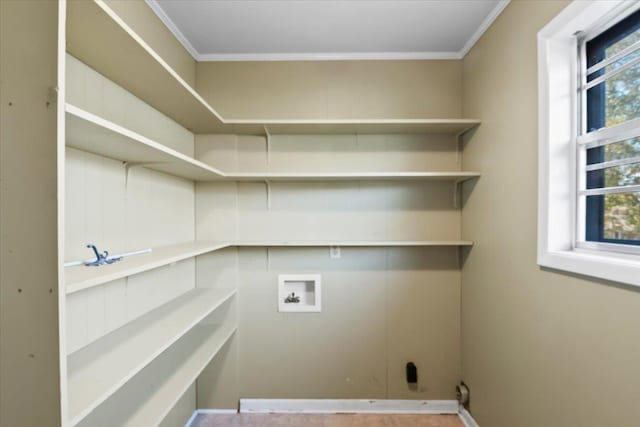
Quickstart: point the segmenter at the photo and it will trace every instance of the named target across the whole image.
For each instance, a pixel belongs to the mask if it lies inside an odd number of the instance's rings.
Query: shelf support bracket
[[[271,141],[271,135],[267,127],[263,126],[264,131],[266,136],[266,150],[267,164],[270,164]]]
[[[270,251],[270,247],[268,247],[266,248],[267,266],[267,271],[270,271],[271,269],[271,260]]]
[[[453,183],[453,204],[454,208],[458,208],[460,204],[461,191],[461,187],[462,181],[456,179]]]
[[[266,189],[267,201],[267,210],[270,211],[271,209],[271,189],[270,182],[269,180],[265,180]]]
[[[144,167],[148,166],[153,165],[163,164],[165,162],[125,162],[127,161],[123,162],[125,167],[125,189],[128,185],[129,175],[131,169],[138,167]]]

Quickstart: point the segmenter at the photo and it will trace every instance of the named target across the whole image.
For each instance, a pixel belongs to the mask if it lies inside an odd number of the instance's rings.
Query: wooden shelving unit
[[[474,119],[371,119],[335,120],[273,120],[251,119],[249,120],[230,120],[224,122],[233,125],[234,133],[243,134],[254,134],[259,135],[264,134],[265,130],[274,135],[285,135],[308,134],[318,135],[363,134],[446,134],[459,135],[479,125],[481,121]]]
[[[480,121],[476,119],[367,119],[341,120],[286,120],[256,119],[226,120],[211,106],[148,45],[101,0],[68,2],[68,51],[87,65],[97,70],[147,103],[175,120],[183,126],[195,133],[226,133],[262,135],[267,131],[273,134],[391,134],[400,133],[429,134],[461,134],[479,125]]]
[[[153,426],[159,425],[179,399],[236,331],[236,327],[228,325],[211,325],[205,324],[197,326],[172,347],[164,353],[136,377],[123,387],[126,393],[115,396],[104,404],[96,413],[99,422],[108,419],[108,425],[116,425],[124,427]],[[154,383],[154,388],[150,392],[146,386],[149,382]],[[88,418],[88,425],[92,425],[93,418]]]
[[[67,51],[92,68],[98,70],[108,78],[193,132],[200,133],[220,132],[225,133],[232,133],[232,126],[225,125],[219,115],[151,48],[101,0],[91,1],[72,1],[67,3]]]
[[[399,180],[428,181],[432,180],[460,182],[479,177],[479,172],[374,172],[342,173],[226,173],[174,150],[125,128],[67,103],[66,109],[67,137],[67,146],[158,171],[196,181],[346,181],[369,180],[382,181]]]
[[[235,242],[233,246],[244,247],[322,247],[329,246],[352,247],[444,247],[448,246],[457,247],[473,246],[473,241],[452,240],[450,241],[249,241]]]
[[[136,427],[146,425],[158,425],[176,403],[178,399],[196,379],[207,365],[236,331],[236,326],[223,326],[219,327],[205,325],[197,326],[173,353],[171,357],[182,362],[178,366],[160,386],[142,402],[140,402],[137,410],[121,425],[125,427]]]
[[[66,282],[66,293],[71,294],[97,286],[122,278],[141,273],[167,265],[214,251],[230,247],[314,247],[331,246],[354,247],[413,247],[444,246],[473,246],[473,241],[452,240],[448,241],[389,241],[382,240],[378,241],[246,241],[224,242],[192,242],[156,248],[151,253],[128,257],[114,264],[97,267],[74,266],[65,268]]]
[[[235,307],[236,289],[206,289],[196,279],[195,288],[86,345],[68,356],[67,382],[70,425],[91,425],[95,420],[113,415],[113,425],[135,426],[158,425],[236,330],[235,312],[225,307]],[[290,120],[256,119],[226,120],[183,78],[102,0],[71,1],[67,5],[67,51],[88,66],[195,134],[236,134],[265,136],[269,146],[272,135],[418,134],[451,135],[451,141],[480,124],[476,119],[408,119]],[[120,125],[71,104],[66,104],[66,146],[124,162],[130,167],[139,166],[196,182],[394,181],[437,181],[454,183],[454,197],[459,188],[457,184],[480,177],[480,172],[466,171],[336,172],[332,173],[299,172],[250,172],[234,173],[222,171]],[[276,239],[259,241],[195,241],[154,248],[152,253],[129,257],[115,264],[99,267],[65,267],[65,289],[67,294],[73,294],[177,262],[229,247],[448,247],[457,248],[473,246],[473,242],[462,240],[293,241]],[[215,325],[207,322],[218,314],[217,310],[226,317]],[[175,281],[163,277],[161,286],[171,286]],[[460,163],[449,162],[454,170]],[[73,300],[86,296],[80,293]]]
[[[127,257],[114,264],[95,267],[78,266],[65,268],[66,284],[66,293],[70,294],[115,280],[150,270],[183,260],[228,247],[230,243],[206,242],[197,242],[197,241],[155,248],[151,253]]]
[[[67,146],[125,162],[131,165],[139,165],[157,171],[192,180],[207,181],[223,179],[224,174],[220,171],[181,153],[123,127],[67,103],[66,108],[66,136]]]
[[[133,321],[72,354],[68,358],[69,415],[72,425],[76,425],[127,382],[179,339],[186,334],[207,316],[236,294],[236,290],[221,290],[195,289]]]
[[[237,181],[446,181],[461,182],[482,176],[477,172],[460,172],[455,171],[451,172],[367,172],[345,173],[233,173],[225,174],[226,179]]]

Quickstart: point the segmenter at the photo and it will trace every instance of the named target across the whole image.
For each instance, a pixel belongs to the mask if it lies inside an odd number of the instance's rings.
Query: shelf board
[[[66,284],[66,293],[69,294],[125,277],[140,273],[166,265],[210,252],[228,247],[229,243],[203,242],[196,241],[154,248],[151,253],[127,257],[117,263],[95,267],[77,266],[65,268]]]
[[[432,246],[472,246],[474,242],[461,240],[439,241],[388,241],[381,240],[377,241],[256,241],[234,242],[194,242],[184,243],[155,248],[151,253],[126,257],[121,261],[114,264],[97,267],[74,266],[65,268],[66,284],[66,293],[70,294],[126,277],[214,251],[230,247],[265,246],[316,247],[320,246],[369,247],[409,247]]]
[[[259,119],[237,120],[229,120],[225,122],[233,125],[234,133],[245,134],[264,134],[266,129],[273,135],[299,135],[314,134],[327,135],[334,134],[338,135],[345,134],[446,134],[459,135],[479,125],[481,120],[473,119],[386,119],[315,120],[263,120]]]
[[[196,327],[180,344],[179,348],[172,349],[171,359],[182,361],[177,368],[173,369],[168,377],[150,395],[141,394],[147,398],[136,406],[136,411],[128,416],[122,424],[123,427],[153,426],[159,425],[183,394],[236,331],[236,326],[216,326],[202,325]]]
[[[159,56],[156,52],[101,0],[88,1],[70,1],[67,6],[67,51],[86,64],[195,133],[231,133],[257,135],[264,135],[267,128],[270,134],[395,134],[399,133],[422,134],[460,134],[480,124],[478,119],[384,119],[313,120],[225,119],[211,106]]]
[[[196,181],[204,181],[221,180],[225,176],[222,172],[206,164],[100,117],[67,103],[66,108],[66,146],[129,163],[131,165],[139,165],[150,169]]]
[[[68,356],[68,378],[69,414],[72,426],[77,424],[146,366],[211,313],[236,294],[236,289],[228,290],[194,289],[116,330]]]
[[[329,181],[362,180],[445,180],[460,182],[481,176],[479,172],[384,172],[300,173],[226,173],[100,117],[67,103],[66,110],[66,144],[70,147],[158,171],[196,181]]]
[[[252,241],[236,242],[232,245],[239,247],[320,247],[329,246],[352,247],[441,247],[452,246],[456,247],[473,246],[473,241],[458,240],[436,241],[385,241],[381,240],[377,241],[277,241]]]
[[[224,124],[218,113],[192,88],[139,36],[114,12],[101,0],[95,1],[70,1],[67,5],[67,51],[72,55],[188,129],[195,133],[232,133],[232,126]]]
[[[226,173],[225,178],[235,181],[364,181],[391,181],[398,180],[429,181],[433,180],[438,181],[445,181],[462,182],[471,179],[477,178],[482,175],[478,172],[462,172],[454,171],[452,172],[360,172],[350,173],[346,172],[342,173]]]

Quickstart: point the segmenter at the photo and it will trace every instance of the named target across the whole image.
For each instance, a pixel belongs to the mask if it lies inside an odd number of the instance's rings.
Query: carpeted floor
[[[412,415],[396,414],[392,415],[386,414],[341,414],[319,415],[266,414],[199,414],[192,423],[190,427],[313,427],[402,427],[406,426],[415,427],[464,427],[457,415]]]

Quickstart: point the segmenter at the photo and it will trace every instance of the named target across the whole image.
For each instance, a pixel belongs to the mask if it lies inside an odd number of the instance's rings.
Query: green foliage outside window
[[[640,65],[636,65],[605,81],[605,123],[607,127],[616,125],[635,118],[640,118]],[[640,193],[620,193],[605,195],[604,230],[604,238],[609,239],[640,240]],[[608,168],[605,171],[605,186],[609,187],[640,184],[640,162],[628,165]],[[605,146],[605,161],[640,156],[640,137]],[[613,45],[606,49],[606,56],[609,57],[640,40],[640,31],[636,31]],[[607,67],[607,71],[620,66],[629,61],[640,56],[640,50]]]

